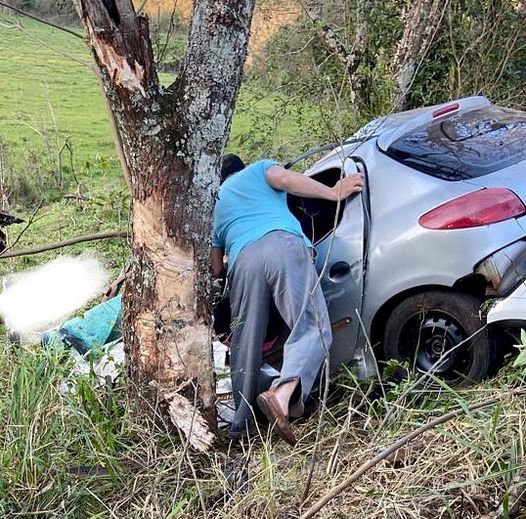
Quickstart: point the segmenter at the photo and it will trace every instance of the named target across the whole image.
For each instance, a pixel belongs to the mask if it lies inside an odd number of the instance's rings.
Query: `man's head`
[[[226,154],[222,156],[221,162],[220,183],[222,184],[229,176],[242,170],[245,168],[245,164],[243,162],[240,157],[234,154]]]

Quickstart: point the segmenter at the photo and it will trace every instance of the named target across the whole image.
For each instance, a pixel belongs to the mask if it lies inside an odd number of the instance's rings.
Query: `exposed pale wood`
[[[180,429],[188,433],[183,416],[197,402],[194,419],[199,424],[204,417],[211,425],[215,420],[215,402],[214,379],[211,363],[209,248],[212,210],[219,182],[216,172],[230,126],[233,108],[241,81],[242,67],[246,57],[249,29],[253,8],[253,0],[201,1],[194,4],[187,51],[178,78],[169,88],[161,88],[154,65],[147,18],[135,12],[131,0],[80,0],[81,14],[108,103],[114,116],[131,185],[132,257],[126,278],[124,297],[124,334],[129,375],[134,381],[133,387],[149,389],[153,380],[155,389],[161,395],[170,394],[169,414]],[[205,434],[199,433],[200,441],[192,433],[190,443],[200,451]]]
[[[209,429],[208,425],[189,400],[178,393],[174,391],[175,392],[163,393],[163,398],[168,404],[169,414],[172,421],[184,434],[192,446],[197,450],[201,452],[206,452],[211,446],[215,438]]]

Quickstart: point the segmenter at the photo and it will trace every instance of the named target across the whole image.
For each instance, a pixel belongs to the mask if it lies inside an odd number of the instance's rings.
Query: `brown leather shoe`
[[[294,447],[297,441],[291,428],[288,419],[283,413],[279,404],[276,399],[274,389],[270,389],[262,393],[257,398],[257,402],[260,408],[276,431],[281,438]]]

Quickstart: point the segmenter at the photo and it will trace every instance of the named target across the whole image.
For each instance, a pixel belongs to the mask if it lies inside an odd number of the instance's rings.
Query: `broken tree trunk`
[[[205,450],[213,438],[208,426],[214,422],[214,380],[211,362],[209,288],[209,241],[212,209],[218,185],[217,168],[230,126],[233,108],[238,92],[247,49],[249,29],[253,8],[253,0],[195,1],[187,51],[180,75],[169,88],[161,87],[157,76],[151,45],[147,18],[136,13],[131,0],[81,0],[81,15],[107,99],[115,118],[131,183],[132,256],[124,296],[124,333],[129,377],[138,390],[153,389],[167,402],[172,421],[189,437],[190,444],[201,450]]]
[[[403,35],[397,46],[394,62],[395,95],[394,99],[397,109],[409,109],[409,97],[411,84],[421,61],[428,51],[435,36],[445,11],[450,0],[415,0],[407,16]]]

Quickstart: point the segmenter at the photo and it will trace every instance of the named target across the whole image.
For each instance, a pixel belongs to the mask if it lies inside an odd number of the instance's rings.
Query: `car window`
[[[494,106],[490,106],[440,119],[406,134],[391,144],[386,153],[396,160],[423,172],[445,180],[463,180],[486,175],[526,159],[526,112]]]
[[[327,200],[310,198],[304,198],[289,194],[287,197],[289,209],[299,221],[302,227],[303,232],[311,242],[315,244],[327,236],[341,220],[345,207],[345,203],[339,203]],[[316,174],[311,177],[328,186],[333,186],[341,177],[343,171],[339,168],[331,168]],[[339,206],[338,216],[336,213]]]

